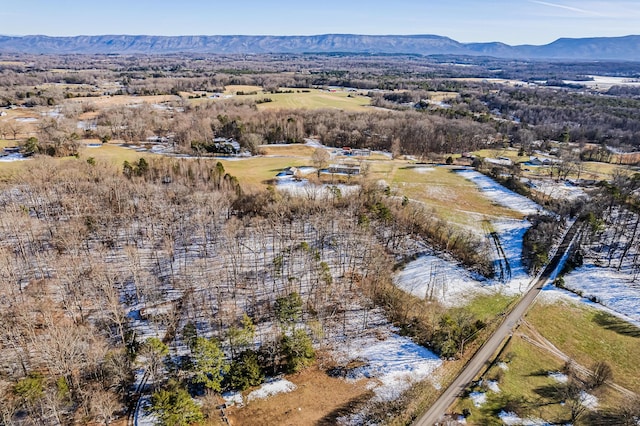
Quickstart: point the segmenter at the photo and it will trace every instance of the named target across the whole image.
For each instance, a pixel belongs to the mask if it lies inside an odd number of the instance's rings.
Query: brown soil
[[[247,406],[240,408],[233,407],[228,410],[228,416],[231,425],[238,426],[248,425],[255,426],[262,425],[266,426],[277,425],[288,426],[319,425],[336,425],[336,418],[347,414],[359,405],[365,402],[373,396],[372,392],[367,390],[365,380],[351,383],[341,379],[329,377],[326,373],[314,367],[286,378],[298,386],[296,390],[290,393],[276,395],[264,400],[253,400]]]

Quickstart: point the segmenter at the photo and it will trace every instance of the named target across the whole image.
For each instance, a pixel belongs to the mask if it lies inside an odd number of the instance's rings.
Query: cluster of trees
[[[478,97],[489,110],[498,110],[503,117],[514,117],[532,127],[528,128],[535,134],[536,139],[545,140],[549,139],[562,141],[585,142],[615,146],[627,146],[636,147],[640,145],[637,135],[640,129],[639,100],[597,94],[579,93],[566,90],[549,90],[525,88],[510,88],[504,87],[497,91],[490,92]]]
[[[580,242],[580,250],[576,258],[576,263],[580,265],[583,257],[588,257],[603,266],[614,267],[620,270],[629,267],[635,280],[640,274],[640,200],[637,193],[640,188],[640,174],[636,173],[621,172],[616,174],[611,182],[602,182],[598,191],[594,196],[594,202],[590,203],[585,213],[586,221],[588,225],[587,232],[583,233]]]

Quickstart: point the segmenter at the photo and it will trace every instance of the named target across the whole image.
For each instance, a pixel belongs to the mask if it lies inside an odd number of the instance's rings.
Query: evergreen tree
[[[315,352],[313,348],[311,339],[303,329],[297,329],[289,336],[282,336],[282,351],[287,363],[286,368],[291,373],[300,371],[311,364],[315,359]]]
[[[248,350],[243,352],[232,362],[227,379],[229,387],[236,390],[243,391],[252,386],[256,386],[260,384],[264,381],[264,375],[258,361],[257,355],[253,350]]]
[[[207,388],[216,392],[220,392],[224,374],[228,371],[228,365],[225,364],[225,359],[223,351],[221,350],[217,341],[208,339],[201,337],[197,337],[193,350],[193,356],[194,382],[202,384]]]
[[[166,426],[189,426],[204,420],[204,417],[199,406],[194,401],[186,390],[174,382],[170,382],[168,389],[162,389],[153,393],[151,400],[152,403],[150,411],[155,414],[159,425]]]

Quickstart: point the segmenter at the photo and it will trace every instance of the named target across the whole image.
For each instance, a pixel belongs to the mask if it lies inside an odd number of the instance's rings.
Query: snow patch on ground
[[[415,167],[411,169],[411,170],[421,174],[424,174],[429,172],[433,172],[435,169],[432,167]]]
[[[508,371],[509,369],[509,367],[507,363],[503,362],[500,362],[496,365],[498,365],[498,367],[504,371]]]
[[[378,333],[367,332],[342,342],[336,342],[334,349],[334,355],[339,364],[346,365],[351,360],[359,359],[365,362],[366,364],[351,371],[348,377],[355,380],[366,378],[376,378],[380,383],[373,390],[376,395],[374,399],[378,401],[388,401],[396,399],[413,384],[428,379],[443,362],[436,355],[423,347],[416,344],[406,337],[402,337],[394,333],[390,333],[386,338]]]
[[[580,391],[580,403],[585,407],[590,410],[596,410],[598,407],[598,398],[584,391]]]
[[[514,425],[537,426],[546,426],[550,424],[540,419],[530,418],[523,419],[516,414],[517,413],[501,411],[498,416],[505,425]]]
[[[136,410],[134,418],[134,426],[154,426],[158,424],[156,416],[152,413],[148,411],[151,405],[151,397],[147,395],[140,398],[139,405],[140,409]]]
[[[479,408],[486,403],[487,399],[487,396],[485,392],[470,392],[469,397],[473,403],[475,407]]]
[[[489,390],[495,393],[500,393],[501,391],[498,385],[498,382],[496,381],[487,381],[486,385]]]
[[[276,378],[269,381],[265,383],[258,389],[248,394],[247,399],[249,401],[257,399],[264,399],[277,394],[291,392],[297,388],[295,384],[285,379],[280,378]]]
[[[556,381],[556,382],[561,383],[567,383],[569,379],[567,375],[559,372],[551,372],[547,375]]]
[[[8,162],[23,161],[28,159],[28,158],[19,153],[13,153],[2,156],[0,156],[0,162]]]
[[[498,416],[505,425],[521,425],[522,423],[522,419],[516,414],[512,412],[508,412],[502,411],[498,414]]]
[[[242,406],[244,402],[243,399],[242,394],[239,392],[226,392],[221,395],[227,405],[231,406],[234,405]]]
[[[546,284],[539,296],[540,300],[545,303],[568,303],[583,304],[588,306],[608,313],[630,323],[640,328],[640,321],[597,303],[593,303],[591,300],[579,296],[568,290],[558,288],[551,284]]]

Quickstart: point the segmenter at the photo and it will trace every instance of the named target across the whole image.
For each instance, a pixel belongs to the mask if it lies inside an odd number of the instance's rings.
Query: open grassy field
[[[355,93],[342,90],[330,91],[315,89],[289,88],[282,88],[281,91],[293,91],[290,93],[265,93],[261,87],[255,86],[230,85],[226,87],[225,94],[230,95],[234,95],[234,98],[258,101],[269,98],[272,102],[265,102],[258,105],[258,109],[338,109],[352,111],[367,111],[370,104],[370,98]],[[237,95],[238,92],[250,93],[257,92],[255,95]],[[202,99],[195,99],[194,102],[202,102]]]
[[[242,185],[257,186],[265,186],[266,182],[274,178],[279,171],[289,166],[306,166],[311,165],[309,161],[301,158],[281,157],[254,157],[250,158],[237,160],[211,160],[214,161],[220,161],[223,165],[226,171],[232,175],[236,176]]]
[[[562,351],[580,364],[588,367],[601,360],[606,360],[612,367],[615,382],[635,392],[640,393],[640,364],[636,361],[640,359],[640,330],[616,317],[599,310],[585,306],[567,302],[554,304],[537,303],[527,316],[527,320],[546,338]],[[566,326],[571,323],[571,327]]]
[[[429,99],[433,101],[442,102],[446,102],[450,100],[458,98],[459,94],[456,92],[439,92],[435,91],[433,92],[429,92]]]
[[[497,205],[482,195],[475,184],[458,175],[450,167],[438,167],[402,165],[396,165],[386,178],[392,185],[399,195],[423,202],[436,210],[437,214],[459,224],[479,228],[484,218],[503,217],[521,219],[522,215],[510,209]]]
[[[133,149],[131,149],[113,144],[104,144],[99,147],[86,147],[80,148],[79,154],[81,159],[85,159],[92,157],[99,161],[105,161],[115,165],[121,166],[124,161],[132,162],[137,160],[142,157],[147,157],[153,154],[150,154],[138,152]],[[83,143],[98,143],[98,140],[92,141],[84,140]]]
[[[263,89],[261,86],[245,85],[229,85],[225,87],[225,94],[229,94],[234,95],[240,92],[248,93],[253,92],[263,93]]]
[[[606,360],[613,368],[613,382],[636,392],[640,392],[640,367],[636,361],[640,356],[640,330],[619,319],[599,310],[570,302],[537,302],[529,312],[526,319],[534,328],[577,363],[588,368],[598,361]],[[467,397],[460,399],[452,411],[459,413],[466,409],[472,413],[467,422],[471,424],[501,424],[496,416],[509,401],[520,409],[520,414],[543,419],[552,422],[567,422],[569,414],[567,407],[560,404],[556,393],[559,383],[547,374],[563,369],[564,361],[545,350],[531,344],[515,333],[501,353],[497,362],[483,375],[483,379],[497,381],[500,393],[489,392],[485,387],[475,384],[469,388],[469,392],[487,392],[487,402],[479,408],[474,406],[473,401]],[[614,407],[620,403],[622,396],[609,387],[605,386],[590,392],[598,397],[599,408]],[[527,328],[521,328],[517,331],[528,334]]]
[[[508,158],[515,163],[521,162],[525,162],[529,160],[529,156],[518,156],[518,149],[512,148],[501,148],[497,149],[486,149],[474,152],[475,155],[485,158],[494,158],[503,157]]]
[[[471,300],[464,308],[480,320],[487,321],[495,319],[498,315],[506,311],[507,309],[517,298],[516,296],[508,296],[501,294],[494,294],[490,295],[480,295]]]
[[[336,109],[354,111],[366,111],[367,107],[370,103],[370,98],[363,96],[342,91],[335,92],[331,92],[314,89],[309,89],[309,92],[282,93],[259,95],[254,98],[259,99],[270,98],[272,102],[261,103],[258,107],[262,109]]]
[[[584,170],[580,177],[583,179],[593,179],[597,180],[610,179],[618,172],[624,172],[629,170],[629,166],[613,164],[594,162],[583,162]]]

